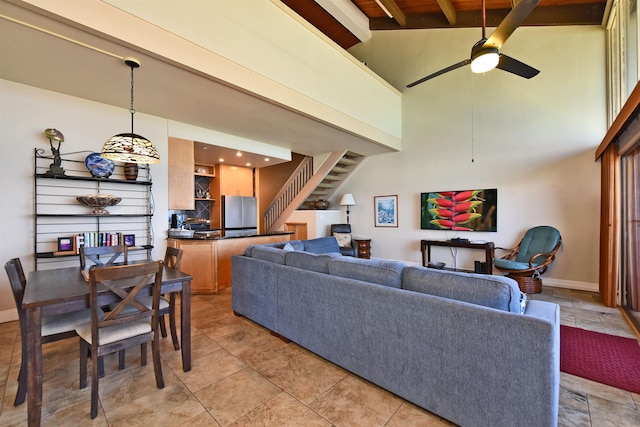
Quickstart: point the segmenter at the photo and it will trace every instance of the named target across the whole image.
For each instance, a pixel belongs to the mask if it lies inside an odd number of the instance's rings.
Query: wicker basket
[[[517,281],[521,291],[528,294],[535,293],[542,293],[542,280],[538,278],[527,276],[509,275],[507,276]]]

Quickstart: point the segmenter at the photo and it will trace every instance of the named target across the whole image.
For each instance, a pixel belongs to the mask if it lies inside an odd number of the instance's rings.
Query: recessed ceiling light
[[[239,150],[236,154],[237,157],[241,157],[243,155]]]
[[[264,158],[265,163],[266,162],[269,162],[270,160],[270,158]]]
[[[246,165],[247,166],[251,166],[251,163],[247,162]]]
[[[224,162],[224,158],[219,158],[219,162]]]
[[[206,150],[210,149],[209,148],[208,146],[204,145],[203,146],[202,144],[201,149]]]

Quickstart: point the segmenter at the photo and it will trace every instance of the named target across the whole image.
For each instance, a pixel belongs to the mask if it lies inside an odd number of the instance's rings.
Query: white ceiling
[[[316,155],[331,151],[348,149],[364,155],[378,154],[389,150],[377,143],[259,97],[238,87],[233,87],[210,76],[197,73],[173,62],[120,41],[110,39],[90,29],[73,26],[57,17],[53,19],[36,11],[0,0],[0,14],[53,32],[122,57],[133,56],[143,65],[135,71],[135,107],[136,111],[289,149],[294,152],[309,155]],[[130,93],[130,69],[119,59],[8,20],[0,18],[0,78],[32,86],[128,109]],[[252,160],[257,161],[265,156],[258,156]]]

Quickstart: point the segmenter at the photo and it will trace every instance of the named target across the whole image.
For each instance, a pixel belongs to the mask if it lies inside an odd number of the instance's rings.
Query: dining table
[[[84,276],[80,267],[68,267],[55,269],[30,271],[24,292],[23,305],[26,314],[27,344],[27,382],[28,426],[33,427],[40,426],[42,406],[43,379],[41,321],[43,316],[72,312],[89,307],[89,285]],[[191,370],[191,313],[190,294],[192,276],[175,269],[164,266],[162,275],[161,294],[180,292],[181,342],[182,369],[186,372]],[[98,303],[102,306],[115,302],[117,298],[114,294],[105,291],[98,294]]]

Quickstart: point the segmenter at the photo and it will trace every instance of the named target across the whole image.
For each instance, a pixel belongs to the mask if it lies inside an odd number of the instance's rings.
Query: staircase
[[[322,180],[305,200],[299,209],[317,209],[315,205],[316,201],[321,200],[327,200],[333,196],[337,189],[363,158],[361,155],[347,151],[336,162]]]
[[[316,209],[315,204],[317,200],[328,200],[335,192],[342,182],[357,166],[364,157],[358,154],[346,150],[339,152],[332,152],[322,165],[313,173],[312,157],[306,157],[283,186],[265,212],[264,219],[264,230],[271,232],[279,230],[284,224],[287,218],[297,209]]]

